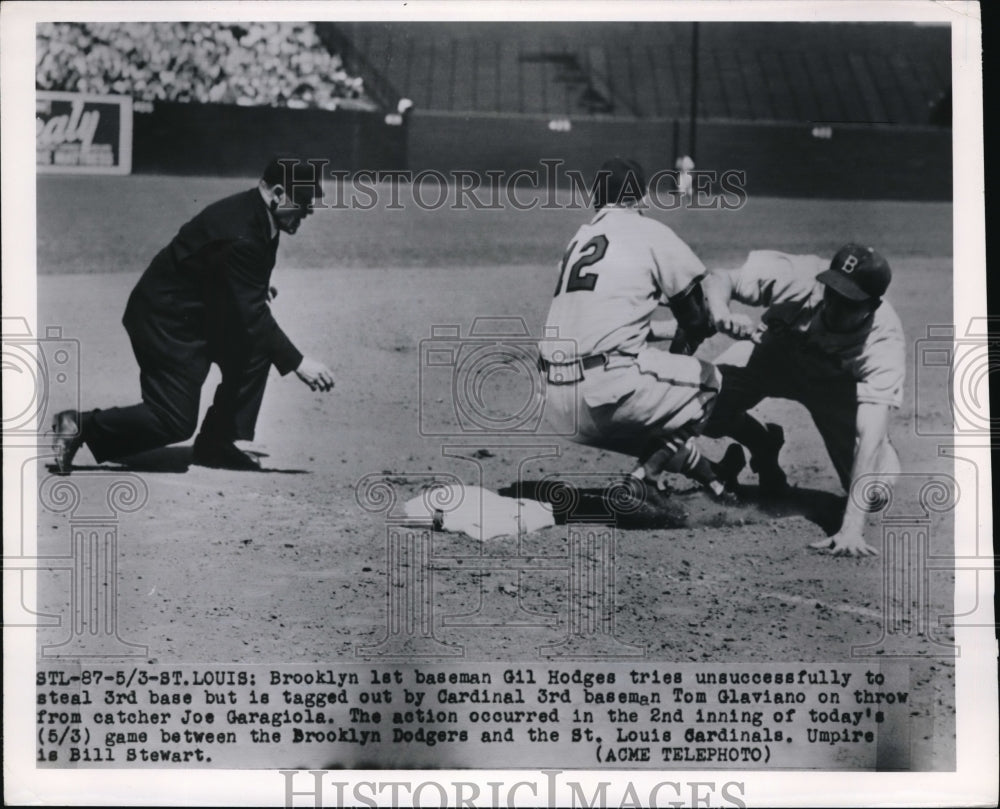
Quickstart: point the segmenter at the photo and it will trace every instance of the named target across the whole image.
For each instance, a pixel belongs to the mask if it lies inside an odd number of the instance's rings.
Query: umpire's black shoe
[[[70,475],[73,458],[84,442],[81,426],[82,421],[78,411],[66,410],[55,415],[52,427],[54,434],[52,447],[55,454],[55,464],[58,475]]]
[[[758,476],[759,490],[762,497],[772,498],[779,497],[787,493],[789,488],[786,475],[778,463],[778,457],[785,441],[783,427],[769,422],[766,426],[769,441],[766,449],[751,456],[750,467]]]
[[[258,460],[237,447],[231,442],[221,441],[199,434],[194,441],[192,460],[194,464],[207,467],[240,471],[260,471],[260,466]]]

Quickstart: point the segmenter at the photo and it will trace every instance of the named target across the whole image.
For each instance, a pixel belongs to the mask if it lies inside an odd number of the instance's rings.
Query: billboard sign
[[[36,94],[36,166],[38,172],[127,174],[131,173],[132,139],[132,98],[124,96],[106,96],[38,90]]]

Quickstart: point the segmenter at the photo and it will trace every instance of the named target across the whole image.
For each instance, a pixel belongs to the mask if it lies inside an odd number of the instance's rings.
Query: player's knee
[[[194,436],[197,426],[196,422],[186,423],[175,426],[172,431],[168,443],[176,443],[186,441]]]
[[[169,418],[164,419],[164,430],[166,434],[166,443],[169,444],[185,441],[193,437],[197,428],[197,412],[172,413]]]

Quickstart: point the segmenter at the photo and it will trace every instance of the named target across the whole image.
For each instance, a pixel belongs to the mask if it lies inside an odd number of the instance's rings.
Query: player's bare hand
[[[325,392],[333,389],[335,383],[332,371],[322,363],[308,357],[304,357],[295,372],[299,379],[305,383],[311,390]]]
[[[866,543],[861,535],[850,532],[839,532],[833,536],[810,543],[809,548],[827,552],[832,555],[869,556],[879,554],[876,549]]]
[[[743,313],[727,313],[726,316],[717,319],[715,324],[718,331],[727,335],[735,339],[748,339],[753,334],[755,327],[749,316]]]

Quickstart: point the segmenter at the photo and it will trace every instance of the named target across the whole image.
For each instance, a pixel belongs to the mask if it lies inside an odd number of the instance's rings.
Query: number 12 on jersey
[[[563,280],[566,276],[566,271],[571,259],[577,256],[576,260],[572,263],[565,287],[565,292],[590,291],[595,288],[598,278],[598,271],[582,272],[587,268],[594,265],[603,259],[609,246],[608,239],[602,233],[588,240],[578,252],[576,240],[570,245],[563,257],[559,279],[554,295],[558,296],[563,289]]]

